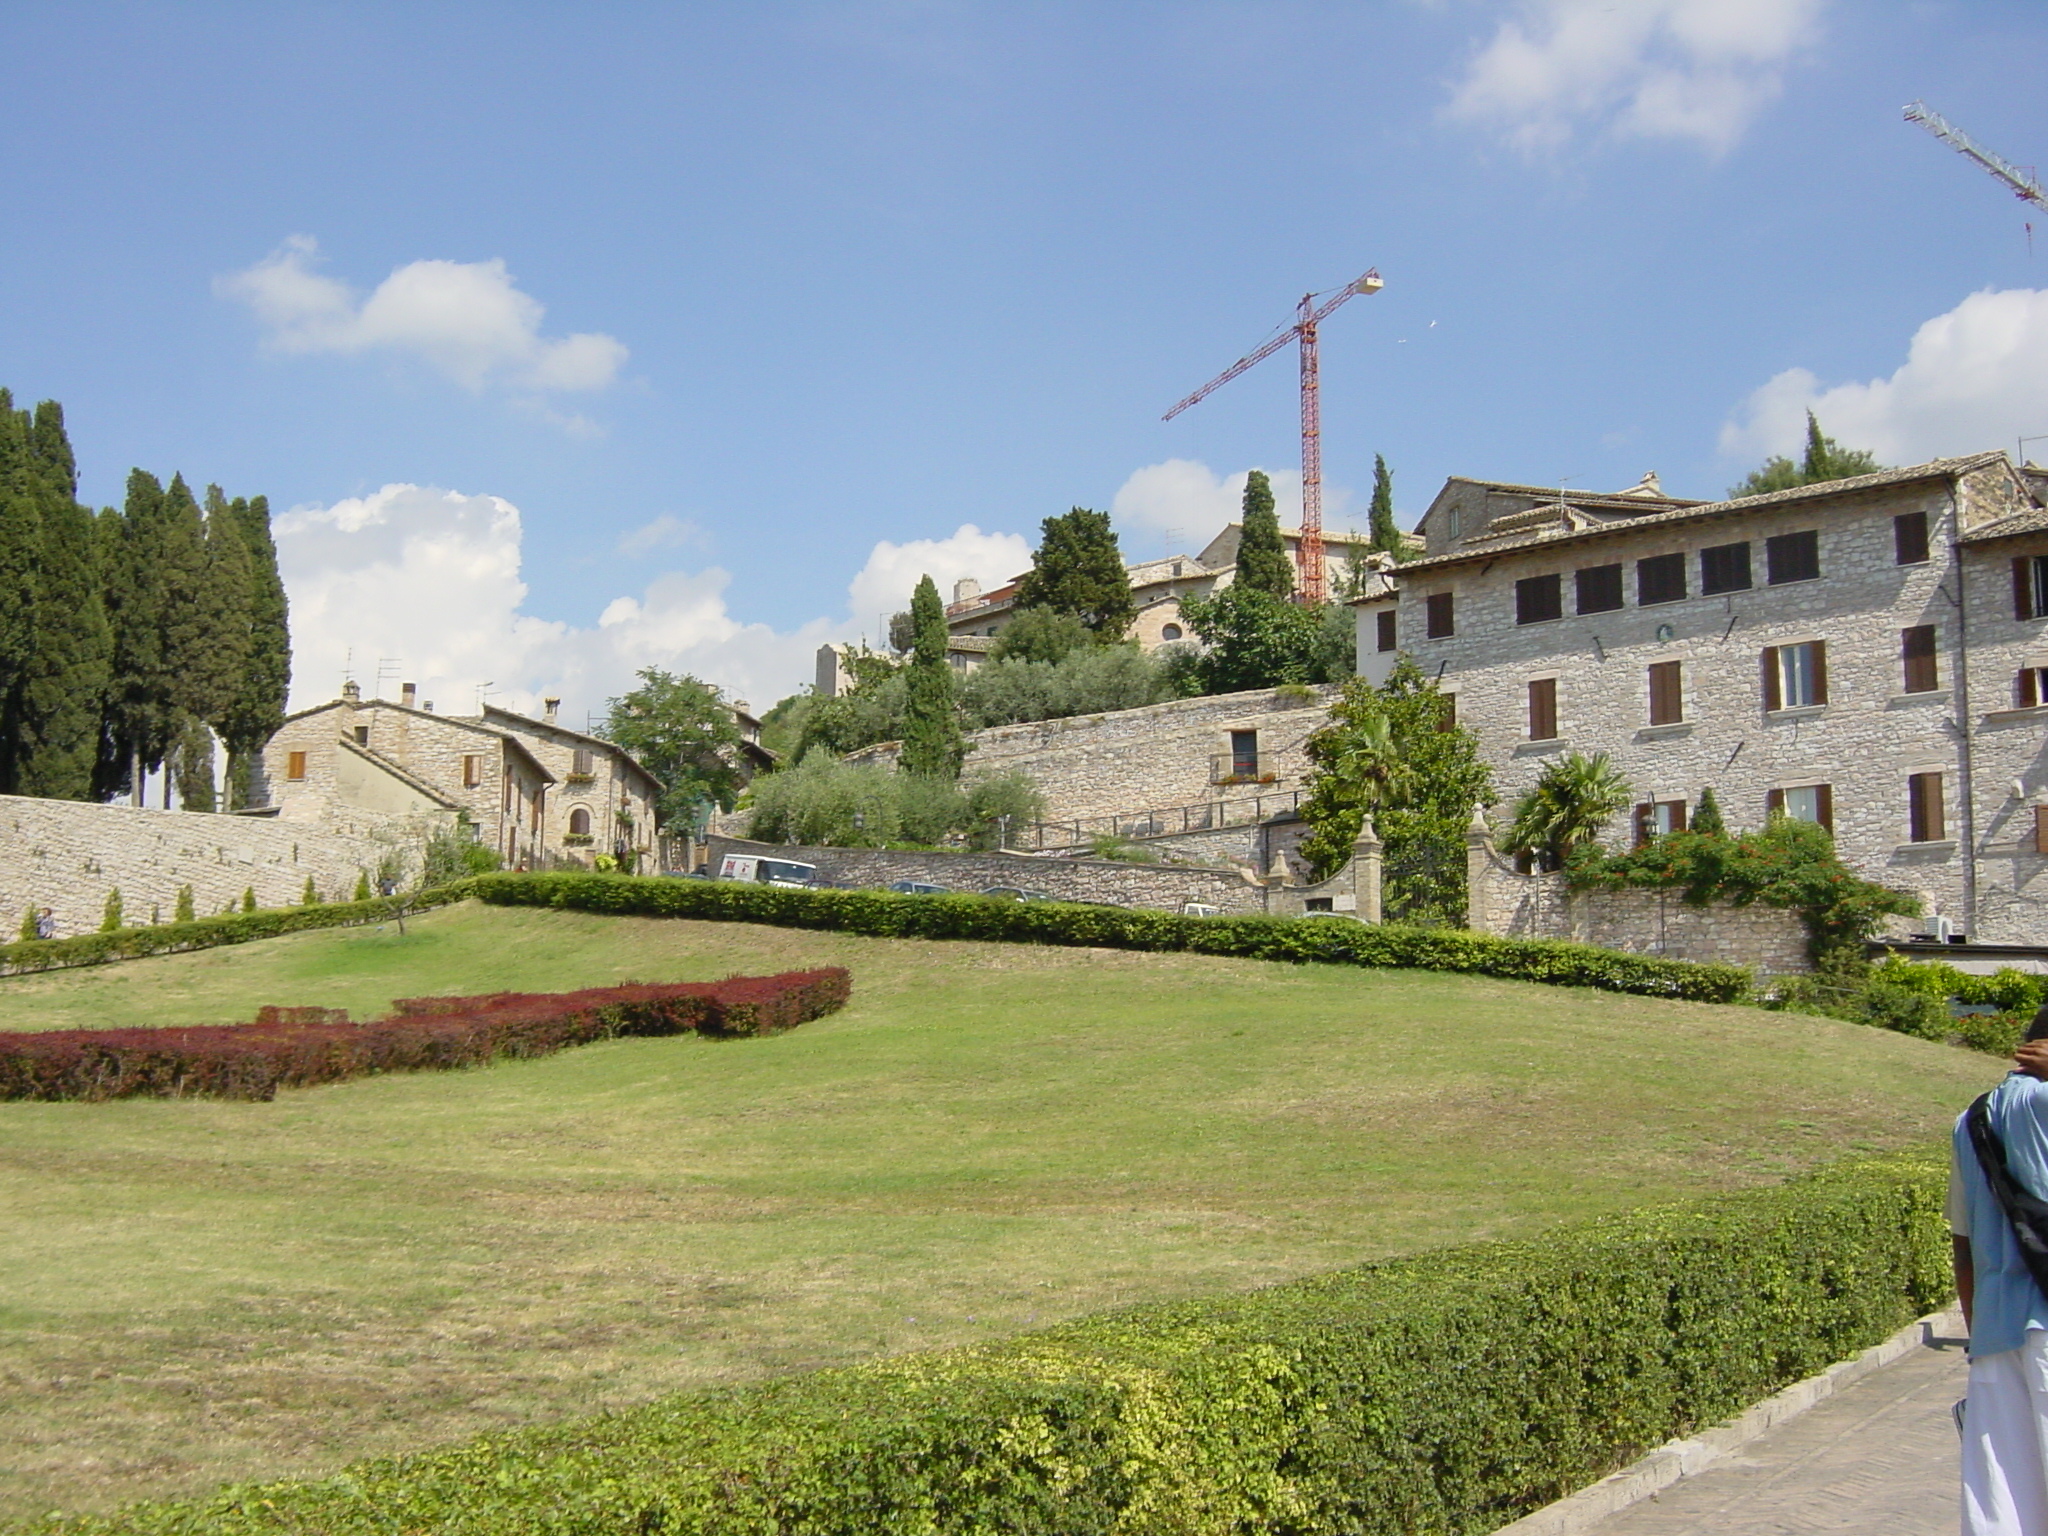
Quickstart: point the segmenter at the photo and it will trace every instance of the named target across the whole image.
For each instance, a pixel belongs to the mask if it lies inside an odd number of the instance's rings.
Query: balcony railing
[[[1233,752],[1214,756],[1210,759],[1211,765],[1210,782],[1217,784],[1262,783],[1274,783],[1279,776],[1270,754]]]

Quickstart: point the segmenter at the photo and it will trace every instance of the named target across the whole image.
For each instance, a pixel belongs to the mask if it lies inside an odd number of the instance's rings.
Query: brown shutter
[[[2020,556],[2012,560],[2014,615],[2016,619],[2027,620],[2034,617],[2030,557]]]
[[[1687,802],[1683,800],[1669,802],[1672,809],[1672,831],[1677,832],[1682,832],[1686,830],[1688,824],[1687,817]]]
[[[1828,701],[1828,679],[1826,655],[1826,645],[1824,641],[1812,641],[1814,681],[1814,704],[1825,705]]]
[[[1938,688],[1937,640],[1935,625],[1922,625],[1901,630],[1904,691],[1908,693],[1928,692]]]
[[[1649,723],[1654,726],[1681,722],[1683,716],[1681,664],[1677,661],[1652,664],[1648,669],[1649,693]]]
[[[1767,817],[1784,813],[1785,794],[1783,789],[1774,788],[1767,791],[1766,800],[1766,807]]]
[[[1829,784],[1816,785],[1817,815],[1818,823],[1831,833],[1833,829],[1832,814],[1832,790]]]
[[[1776,711],[1782,708],[1781,684],[1779,666],[1779,647],[1765,647],[1762,653],[1762,680],[1765,711]]]
[[[2015,707],[2022,708],[2034,707],[2039,701],[2037,685],[2037,671],[2030,667],[2021,669],[2016,676],[2014,688]]]
[[[2041,854],[2048,854],[2048,806],[2035,806],[2034,811],[2034,852]]]
[[[1636,805],[1634,813],[1634,832],[1633,841],[1638,847],[1650,841],[1650,830],[1653,824],[1654,804],[1644,803]]]

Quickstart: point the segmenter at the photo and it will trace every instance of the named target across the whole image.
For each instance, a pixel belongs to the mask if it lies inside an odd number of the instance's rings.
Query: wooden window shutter
[[[2038,806],[2034,808],[2034,852],[2041,854],[2048,854],[2048,806]]]
[[[1782,708],[1782,698],[1778,647],[1765,647],[1762,653],[1762,681],[1765,711],[1776,711]]]
[[[1688,804],[1684,799],[1667,803],[1671,806],[1672,832],[1684,832],[1687,828],[1688,823],[1687,814]]]
[[[2030,559],[2024,556],[2014,558],[2012,562],[2014,613],[2015,619],[2026,620],[2034,617]]]
[[[295,751],[288,754],[287,777],[291,780],[304,780],[307,776],[307,754],[303,751]]]
[[[1817,817],[1818,824],[1831,833],[1833,829],[1832,812],[1832,790],[1829,784],[1816,785]]]
[[[1554,740],[1557,736],[1556,679],[1538,679],[1528,683],[1528,723],[1529,739],[1533,741]]]
[[[1653,726],[1679,723],[1683,716],[1681,663],[1675,661],[1652,664],[1648,669],[1649,695],[1649,724]]]
[[[1785,791],[1780,788],[1774,788],[1767,791],[1766,800],[1766,808],[1767,816],[1782,814],[1785,808]]]
[[[1935,625],[1913,626],[1901,631],[1901,650],[1903,669],[1903,688],[1906,693],[1928,692],[1938,689],[1937,638]]]
[[[2014,689],[2015,708],[2028,708],[2036,706],[2040,701],[2038,690],[2038,674],[2035,668],[2022,668],[2016,675]]]
[[[1811,642],[1813,659],[1814,703],[1818,705],[1825,705],[1829,699],[1826,651],[1826,643],[1822,641]]]

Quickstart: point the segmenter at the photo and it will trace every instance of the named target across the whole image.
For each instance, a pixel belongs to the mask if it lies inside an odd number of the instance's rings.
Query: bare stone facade
[[[559,725],[552,709],[539,721],[486,705],[479,721],[513,738],[553,776],[555,786],[543,799],[539,846],[547,852],[589,863],[600,852],[651,857],[657,852],[655,802],[661,789],[651,773],[613,743]]]
[[[1914,892],[1971,937],[2008,943],[2048,937],[2048,578],[2048,521],[2041,478],[1992,453],[1719,504],[1678,502],[1643,487],[1584,510],[1550,492],[1452,482],[1424,522],[1430,556],[1402,567],[1395,593],[1358,604],[1360,657],[1381,663],[1382,614],[1398,644],[1455,699],[1456,719],[1473,730],[1509,805],[1558,754],[1605,752],[1633,786],[1640,809],[1611,830],[1610,842],[1624,846],[1638,830],[1682,825],[1709,785],[1732,829],[1759,827],[1774,809],[1830,824],[1843,859],[1865,876]],[[1925,931],[1925,918],[1898,923],[1899,931]]]
[[[109,890],[120,890],[125,921],[132,926],[173,920],[180,887],[192,886],[196,916],[211,916],[239,906],[247,889],[262,908],[298,905],[309,877],[323,900],[350,900],[361,877],[375,880],[383,863],[390,859],[400,880],[408,881],[417,873],[421,848],[437,817],[342,809],[296,818],[201,813],[8,796],[0,800],[0,921],[5,921],[4,939],[12,939],[26,907],[51,907],[60,938],[98,930]]]

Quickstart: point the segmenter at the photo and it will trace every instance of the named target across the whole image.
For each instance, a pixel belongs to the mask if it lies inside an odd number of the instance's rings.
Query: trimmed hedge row
[[[189,950],[197,950],[315,929],[388,921],[399,915],[467,899],[471,892],[460,882],[406,896],[266,910],[46,940],[22,940],[0,945],[0,975],[32,973]]]
[[[737,977],[714,983],[639,984],[558,994],[512,994],[399,1000],[390,1019],[351,1026],[342,1012],[320,1009],[266,1009],[256,1023],[218,1026],[28,1032],[0,1036],[0,1100],[106,1100],[135,1097],[213,1097],[269,1101],[281,1087],[310,1087],[375,1073],[460,1068],[500,1058],[533,1058],[599,1039],[697,1032],[727,1037],[779,1033],[842,1007],[850,995],[850,975],[833,968],[759,978]]]
[[[1501,938],[1465,932],[1311,919],[1252,917],[1193,918],[1162,912],[1044,902],[1006,902],[971,896],[924,896],[866,891],[810,891],[731,882],[566,873],[484,874],[471,882],[471,893],[488,903],[565,908],[599,913],[749,922],[849,932],[872,936],[978,940],[1196,953],[1274,960],[1444,971],[1715,1003],[1743,1002],[1750,997],[1754,979],[1744,967],[1631,955],[1564,941]]]
[[[660,1532],[664,1536],[812,1536],[1282,1532],[1477,1536],[1863,1348],[1948,1299],[1942,1159],[1932,1154],[1840,1165],[1782,1186],[1560,1229],[1534,1241],[1455,1248],[1217,1300],[1116,1311],[995,1345],[916,1355],[741,1388],[675,1396],[626,1413],[489,1436],[440,1452],[358,1465],[325,1481],[236,1486],[202,1502],[139,1506],[107,1519],[50,1520],[38,1529],[78,1536],[342,1536],[431,1531],[445,1536]]]

